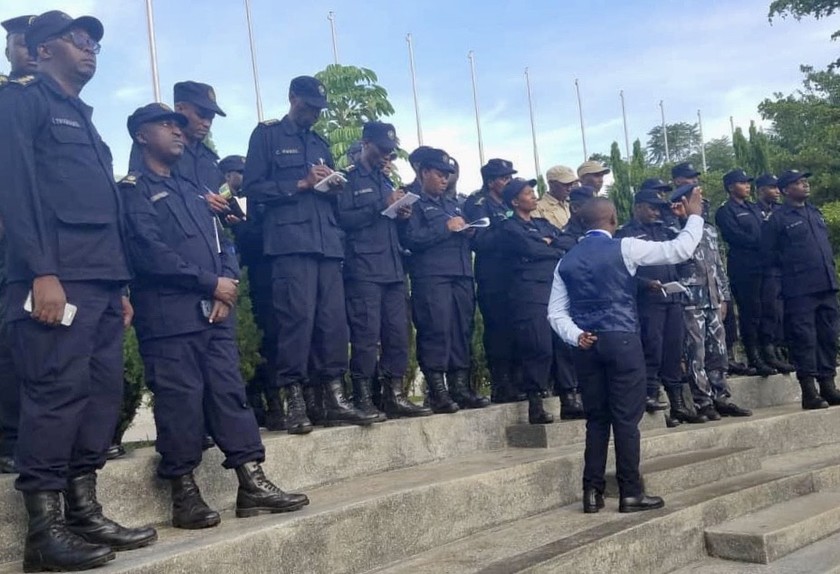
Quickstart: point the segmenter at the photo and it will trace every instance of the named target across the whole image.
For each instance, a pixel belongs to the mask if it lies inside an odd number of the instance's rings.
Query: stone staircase
[[[267,473],[285,489],[306,491],[313,503],[301,512],[244,519],[233,517],[236,477],[219,466],[222,458],[216,448],[208,452],[196,477],[209,503],[224,513],[221,527],[200,531],[181,531],[165,525],[169,518],[168,488],[154,477],[156,454],[149,448],[135,450],[127,458],[109,463],[100,475],[100,498],[109,516],[128,525],[157,524],[160,538],[155,546],[121,554],[99,572],[150,573],[264,573],[300,574],[523,572],[616,573],[717,572],[833,572],[840,562],[840,544],[828,544],[840,523],[840,409],[804,412],[798,406],[798,387],[790,377],[732,379],[736,402],[756,410],[754,417],[666,429],[662,415],[646,416],[642,424],[643,475],[649,492],[667,497],[664,510],[624,515],[617,512],[614,480],[609,481],[607,507],[597,515],[583,515],[580,506],[584,422],[574,421],[539,427],[527,425],[527,405],[522,403],[411,420],[389,421],[369,428],[347,427],[320,429],[304,437],[266,433]],[[0,563],[0,573],[19,572],[25,514],[10,477],[0,477]],[[770,565],[724,560],[720,557],[766,562]],[[799,562],[810,567],[802,570],[788,569]],[[550,405],[557,415],[560,406],[552,399]]]

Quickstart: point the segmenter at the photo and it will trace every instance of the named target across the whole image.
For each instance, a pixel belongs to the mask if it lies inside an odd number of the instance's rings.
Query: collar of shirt
[[[558,199],[548,192],[546,192],[541,199],[553,207],[559,207],[563,209],[567,209],[568,204],[568,200],[562,201]]]
[[[585,233],[585,237],[600,235],[605,236],[611,239],[612,238],[612,234],[605,230],[599,229],[592,229],[594,230],[590,230]]]
[[[37,73],[36,75],[43,84],[52,92],[57,96],[61,98],[69,101],[82,107],[88,118],[92,115],[93,108],[87,105],[81,98],[67,94],[53,77],[45,73]]]
[[[302,137],[311,132],[311,129],[302,129],[297,126],[292,120],[288,114],[281,120],[280,124],[283,128],[284,132],[288,135],[298,135]]]

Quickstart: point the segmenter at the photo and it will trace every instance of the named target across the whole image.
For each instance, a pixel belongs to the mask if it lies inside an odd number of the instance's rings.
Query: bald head
[[[615,207],[611,200],[603,197],[596,197],[586,201],[580,208],[578,215],[584,227],[588,230],[599,229],[614,233],[617,227],[617,215]]]

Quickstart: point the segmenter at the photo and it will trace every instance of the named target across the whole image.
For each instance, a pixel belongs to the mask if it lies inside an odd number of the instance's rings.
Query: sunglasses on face
[[[70,43],[78,49],[83,50],[89,50],[95,54],[99,54],[101,49],[100,43],[94,40],[87,35],[76,31],[72,31],[59,37],[59,39]]]

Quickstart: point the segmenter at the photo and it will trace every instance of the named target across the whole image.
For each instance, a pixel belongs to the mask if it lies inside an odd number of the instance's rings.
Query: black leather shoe
[[[249,462],[235,469],[239,483],[236,506],[236,516],[240,518],[252,517],[262,514],[287,512],[296,511],[309,504],[307,495],[294,493],[286,493],[270,481],[265,475],[259,463],[255,462]]]
[[[450,414],[458,412],[460,409],[459,405],[452,399],[446,387],[444,376],[444,372],[432,371],[424,373],[426,381],[428,405],[435,414]]]
[[[269,431],[282,431],[287,430],[287,421],[282,402],[278,391],[272,391],[266,402],[266,409],[264,419],[264,427]]]
[[[579,420],[585,418],[585,414],[581,399],[577,393],[573,391],[563,393],[560,397],[561,407],[561,412],[560,416],[561,420]]]
[[[341,379],[336,377],[324,381],[322,386],[324,405],[324,419],[321,423],[325,426],[338,426],[348,424],[366,426],[378,421],[381,414],[365,413],[355,408],[345,400]]]
[[[382,384],[382,401],[386,416],[391,419],[407,417],[416,417],[429,416],[433,414],[431,409],[427,407],[416,405],[405,396],[402,386],[402,379],[393,377],[384,377]]]
[[[643,492],[642,495],[637,497],[624,497],[620,499],[619,506],[619,512],[625,513],[637,512],[658,509],[664,507],[664,501],[661,497],[645,495]]]
[[[819,394],[829,405],[833,406],[840,405],[840,391],[837,390],[833,376],[823,377],[818,379],[819,389]]]
[[[106,460],[114,460],[122,457],[127,454],[125,447],[121,444],[112,444],[106,452]]]
[[[717,421],[721,419],[721,414],[716,409],[714,405],[710,404],[705,406],[697,410],[698,414],[706,417],[710,421]]]
[[[666,391],[671,406],[670,411],[670,417],[682,423],[698,424],[707,423],[709,419],[701,414],[692,412],[685,403],[681,387],[668,387]]]
[[[151,527],[139,528],[127,528],[104,516],[96,497],[96,473],[89,473],[68,480],[67,489],[64,494],[65,502],[65,517],[67,528],[72,532],[89,543],[108,546],[115,551],[130,550],[150,545],[157,540],[157,531]]]
[[[0,459],[0,474],[17,474],[18,470],[15,462],[13,456],[2,456]]]
[[[484,408],[490,405],[491,401],[487,398],[476,393],[470,386],[469,373],[468,369],[451,371],[446,374],[446,380],[451,398],[463,409],[477,409]]]
[[[175,528],[188,529],[200,529],[214,527],[220,523],[220,514],[209,507],[203,499],[194,479],[192,472],[170,480],[172,499],[172,524]]]
[[[659,400],[658,396],[647,396],[645,403],[645,410],[649,413],[653,413],[667,409],[667,405],[663,403]]]
[[[378,410],[374,404],[372,397],[372,390],[374,385],[380,385],[379,380],[375,378],[352,377],[353,397],[353,405],[355,409],[367,415],[371,414],[376,417],[375,422],[383,422],[387,420],[386,414]]]
[[[817,390],[815,381],[813,377],[803,377],[799,382],[801,389],[801,405],[804,410],[815,410],[829,407],[829,403],[821,397]]]
[[[594,488],[585,488],[583,495],[583,509],[584,513],[596,513],[605,506],[603,494]]]
[[[307,413],[307,405],[305,401],[303,391],[299,382],[289,386],[287,390],[288,415],[287,418],[287,432],[290,434],[306,434],[312,432],[313,426]]]
[[[721,416],[740,417],[748,417],[753,415],[751,410],[741,407],[727,400],[720,399],[715,401],[715,409],[719,412]]]
[[[528,414],[529,424],[551,424],[554,422],[554,418],[552,414],[545,411],[543,399],[539,393],[531,393],[528,397],[529,407]]]

